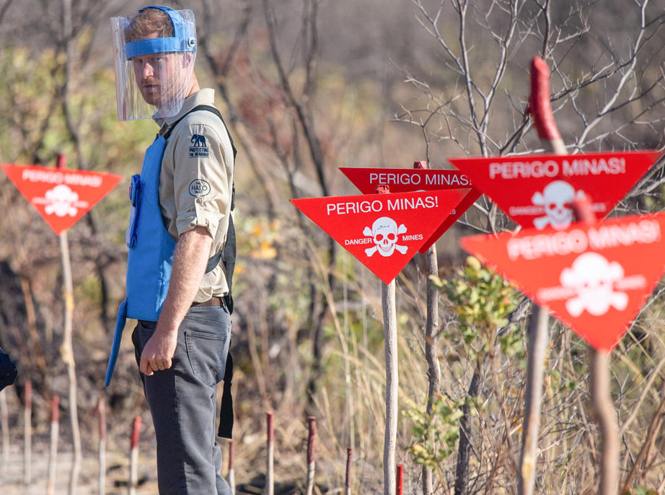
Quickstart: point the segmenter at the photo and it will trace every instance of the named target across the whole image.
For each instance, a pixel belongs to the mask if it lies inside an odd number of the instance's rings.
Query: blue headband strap
[[[163,53],[183,51],[178,39],[172,37],[168,38],[156,38],[140,40],[128,43],[125,47],[125,56],[128,60],[134,57],[157,53]]]

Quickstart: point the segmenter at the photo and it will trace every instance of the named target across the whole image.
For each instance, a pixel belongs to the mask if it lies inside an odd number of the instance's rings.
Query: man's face
[[[159,108],[178,96],[183,89],[179,83],[179,76],[184,75],[183,68],[183,53],[155,53],[135,57],[131,59],[136,81],[143,97],[146,102]],[[153,33],[147,38],[157,38],[157,33]]]

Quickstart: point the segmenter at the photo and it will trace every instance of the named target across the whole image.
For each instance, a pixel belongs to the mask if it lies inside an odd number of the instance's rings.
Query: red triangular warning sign
[[[30,166],[3,164],[2,168],[17,188],[28,200],[54,231],[58,235],[72,226],[91,209],[120,182],[122,176],[114,174],[76,170],[50,168],[39,166]]]
[[[539,305],[547,306],[554,315],[598,350],[611,350],[620,340],[639,311],[645,299],[653,290],[665,270],[665,214],[651,216],[631,216],[607,220],[595,226],[588,226],[577,223],[564,230],[558,231],[550,227],[541,230],[527,228],[515,235],[508,233],[495,236],[482,235],[463,238],[459,244],[513,283]]]
[[[446,191],[431,191],[425,192],[367,195],[302,199],[290,200],[295,206],[325,231],[356,258],[386,283],[391,282],[450,213],[456,204],[457,198],[446,195]]]
[[[481,195],[480,191],[472,187],[471,181],[464,173],[457,170],[405,169],[371,168],[350,168],[340,167],[340,171],[364,194],[374,194],[378,185],[388,185],[391,193],[412,192],[430,190],[450,190],[449,195],[458,197],[458,201],[451,213],[419,250],[423,254],[444,234]]]
[[[493,200],[515,222],[526,228],[544,229],[550,227],[561,231],[572,223],[573,216],[571,203],[584,192],[589,196],[598,219],[604,218],[659,158],[661,152],[647,151],[643,152],[612,152],[571,155],[539,155],[481,158],[450,158],[450,162],[470,177],[473,185]]]
[[[482,194],[477,188],[472,188],[466,192],[460,202],[455,207],[455,208],[434,233],[423,245],[420,249],[420,253],[424,254],[462,215],[465,212],[478,200]],[[445,191],[449,194],[456,192],[454,191]]]
[[[392,193],[450,189],[470,188],[472,185],[469,177],[459,170],[406,169],[384,168],[360,168],[340,167],[339,170],[364,194],[374,194],[378,185],[387,185]]]

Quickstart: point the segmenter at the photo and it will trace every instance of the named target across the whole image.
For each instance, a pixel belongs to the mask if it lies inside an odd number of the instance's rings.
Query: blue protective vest
[[[129,225],[126,235],[126,241],[129,249],[126,282],[126,298],[119,307],[113,344],[105,381],[106,387],[110,383],[127,317],[149,321],[157,321],[167,294],[171,273],[173,257],[176,243],[164,227],[159,202],[159,181],[162,161],[167,139],[159,135],[147,150],[144,158],[141,174],[132,176],[129,195],[131,204]]]
[[[130,191],[131,210],[129,226],[126,237],[127,245],[129,249],[126,282],[126,315],[130,318],[149,321],[157,321],[167,294],[171,273],[173,258],[176,242],[164,226],[160,208],[158,191],[162,160],[167,142],[163,136],[158,136],[146,152],[140,175],[132,176]]]

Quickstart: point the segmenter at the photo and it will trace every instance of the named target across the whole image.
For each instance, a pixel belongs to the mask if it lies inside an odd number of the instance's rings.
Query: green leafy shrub
[[[407,450],[413,457],[415,463],[434,469],[446,458],[451,455],[459,437],[458,421],[462,416],[461,404],[457,404],[451,399],[445,396],[440,395],[434,399],[432,413],[428,414],[424,408],[418,406],[412,401],[408,401],[410,408],[402,413],[412,420],[413,443]]]
[[[474,257],[468,257],[465,266],[457,272],[455,277],[447,280],[443,280],[435,276],[430,277],[432,283],[443,291],[449,300],[457,309],[457,324],[463,340],[465,344],[476,344],[476,351],[480,357],[488,352],[492,355],[497,334],[497,330],[509,324],[508,316],[516,307],[518,296],[517,290],[497,274],[486,268]],[[510,333],[505,333],[500,339],[502,350],[516,353],[521,351],[521,340]],[[478,336],[482,337],[481,344],[477,345]]]

